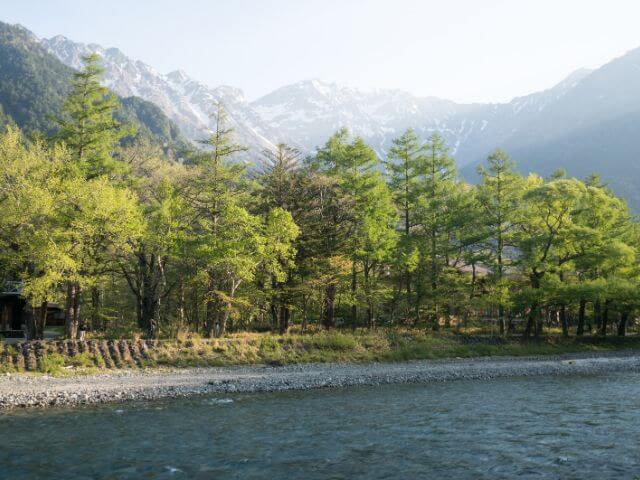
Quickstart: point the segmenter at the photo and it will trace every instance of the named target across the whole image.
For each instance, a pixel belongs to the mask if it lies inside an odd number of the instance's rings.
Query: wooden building
[[[6,338],[25,338],[27,331],[27,327],[35,315],[39,315],[39,308],[32,308],[28,303],[22,294],[22,282],[9,281],[11,282],[5,282],[0,290],[0,336]],[[57,303],[50,302],[47,306],[47,326],[64,325],[64,313]]]

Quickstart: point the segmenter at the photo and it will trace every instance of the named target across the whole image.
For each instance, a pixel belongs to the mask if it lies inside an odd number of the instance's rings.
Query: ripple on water
[[[205,403],[211,405],[225,405],[229,404],[234,403],[234,400],[230,398],[210,398],[205,400]]]
[[[640,444],[640,374],[627,374],[604,377],[519,378],[420,385],[401,385],[215,397],[199,397],[130,403],[126,407],[94,406],[75,409],[55,409],[0,416],[0,439],[11,439],[0,448],[0,478],[63,479],[98,478],[193,478],[254,479],[303,478],[310,480],[333,478],[364,479],[386,478],[487,480],[519,478],[600,480],[634,478],[640,471],[640,458],[633,449]],[[233,404],[233,408],[213,408]],[[47,445],[44,450],[33,445]]]

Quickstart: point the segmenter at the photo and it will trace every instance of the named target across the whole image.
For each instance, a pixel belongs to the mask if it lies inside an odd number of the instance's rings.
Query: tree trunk
[[[100,292],[98,288],[94,286],[91,290],[91,300],[92,304],[91,315],[91,329],[95,331],[100,328]]]
[[[597,300],[594,304],[593,311],[594,309],[594,318],[596,325],[596,327],[599,331],[602,327],[602,308],[600,300]]]
[[[225,303],[225,309],[222,315],[220,320],[217,325],[216,330],[216,337],[221,337],[226,335],[227,329],[228,320],[230,315],[232,306],[230,302]]]
[[[182,277],[180,280],[179,294],[178,307],[178,316],[179,328],[185,328],[185,287],[184,280]]]
[[[562,333],[563,337],[568,338],[569,336],[569,330],[566,311],[566,306],[564,303],[560,305],[559,315],[562,328]]]
[[[193,323],[195,324],[195,331],[199,333],[200,331],[200,311],[199,306],[198,292],[197,288],[194,288],[192,294],[192,307],[193,311],[192,316]]]
[[[376,322],[375,317],[373,313],[373,309],[371,305],[367,305],[367,319],[368,325],[371,330],[375,330],[376,326]]]
[[[445,317],[445,329],[449,329],[451,325],[451,308],[450,304],[447,303],[445,307],[445,313],[444,311]]]
[[[205,334],[208,338],[212,338],[214,336],[214,332],[218,312],[216,299],[214,297],[216,288],[215,277],[213,273],[209,271],[209,277],[207,293],[206,309],[204,331],[205,329]]]
[[[537,339],[541,337],[543,331],[544,323],[544,318],[540,309],[538,312],[537,318],[537,322],[535,324],[535,336]]]
[[[531,307],[529,312],[527,316],[527,321],[524,332],[524,338],[529,339],[536,329],[536,335],[537,333],[537,321],[540,314],[539,306],[535,302]]]
[[[235,297],[235,293],[241,282],[236,281],[232,281],[231,289],[230,290],[228,299],[225,303],[225,307],[221,317],[219,316],[220,320],[216,325],[216,331],[215,333],[217,337],[221,337],[226,335],[230,316],[233,307],[232,303],[232,299]]]
[[[67,282],[67,292],[65,310],[65,334],[68,339],[75,339],[78,331],[77,317],[75,314],[75,308],[77,304],[77,286],[75,282]]]
[[[308,325],[308,306],[307,295],[303,293],[302,296],[302,314],[301,333],[305,333],[306,330]]]
[[[279,330],[279,321],[278,308],[274,300],[272,299],[270,303],[270,313],[272,326],[271,327],[272,331],[276,331]]]
[[[352,299],[351,314],[351,324],[352,330],[355,330],[357,326],[357,306],[356,302],[357,282],[357,278],[355,262],[352,262],[352,270],[351,275],[352,273],[351,286]]]
[[[35,324],[35,338],[39,340],[44,340],[44,331],[46,326],[48,301],[43,301],[40,306],[36,323]]]
[[[272,275],[271,282],[272,292],[270,303],[270,311],[272,323],[272,328],[271,326],[273,332],[280,330],[279,309],[279,305],[278,284],[275,278]]]
[[[283,334],[286,330],[285,310],[285,306],[284,305],[280,305],[278,311],[278,333]]]
[[[327,329],[332,329],[335,325],[335,305],[336,285],[332,283],[327,285],[325,291],[325,306],[323,314],[323,326]]]
[[[578,319],[576,335],[580,337],[584,334],[585,317],[586,301],[583,299],[581,299],[579,304]]]
[[[281,306],[280,317],[280,333],[283,334],[287,332],[289,327],[289,324],[291,313],[290,309],[288,305],[283,305]]]
[[[152,306],[149,324],[150,327],[149,334],[152,338],[157,338],[160,333],[160,325],[161,305],[162,307],[161,299],[159,295],[157,295],[152,304]]]
[[[609,310],[610,301],[606,299],[604,309],[602,313],[601,321],[600,326],[600,334],[604,337],[606,337],[607,333],[608,322]]]
[[[627,336],[626,335],[626,330],[628,319],[629,314],[626,310],[622,312],[621,311],[619,323],[618,324],[617,335],[621,337]]]
[[[147,330],[146,327],[143,316],[143,302],[142,295],[138,293],[137,295],[136,293],[136,315],[138,328],[145,331]]]
[[[501,336],[504,336],[505,332],[504,308],[502,304],[499,304],[498,309],[498,314],[499,332]]]
[[[513,321],[514,319],[514,315],[511,309],[509,309],[509,312],[507,326],[507,330],[508,334],[511,334],[515,332],[515,325]]]
[[[35,340],[37,337],[37,330],[36,326],[37,320],[36,320],[39,315],[38,309],[32,307],[29,312],[25,312],[27,316],[25,324],[26,328],[25,333],[27,340]]]
[[[74,297],[73,314],[74,318],[74,322],[77,328],[76,337],[78,339],[82,339],[87,328],[85,320],[81,320],[80,313],[80,286],[76,284],[76,294]]]

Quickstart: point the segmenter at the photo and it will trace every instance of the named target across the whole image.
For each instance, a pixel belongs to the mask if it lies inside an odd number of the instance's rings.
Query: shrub
[[[50,353],[41,357],[38,367],[38,371],[43,373],[55,375],[61,373],[63,367],[65,363],[64,357],[57,353]]]
[[[272,336],[265,336],[261,338],[259,348],[261,353],[272,353],[280,349],[280,344],[278,341],[278,339]]]
[[[353,335],[347,335],[340,332],[321,332],[310,336],[309,338],[304,340],[304,343],[308,346],[324,350],[334,350],[341,351],[352,350],[358,347],[358,342]]]
[[[67,359],[66,363],[71,366],[85,368],[89,368],[97,366],[104,366],[104,360],[101,356],[99,357],[88,352],[83,352],[70,357]]]

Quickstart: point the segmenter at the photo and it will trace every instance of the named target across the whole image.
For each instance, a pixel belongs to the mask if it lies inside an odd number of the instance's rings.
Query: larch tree
[[[460,187],[457,180],[457,173],[454,160],[448,155],[448,149],[443,138],[435,132],[429,139],[426,145],[426,154],[423,174],[419,179],[419,195],[417,203],[416,223],[419,227],[421,257],[419,269],[424,273],[416,287],[416,299],[415,304],[416,318],[419,319],[421,304],[424,296],[428,299],[428,317],[431,327],[435,330],[439,329],[440,302],[438,297],[442,270],[448,266],[450,246],[449,237],[451,229],[455,228],[456,213],[452,206]]]
[[[65,145],[69,153],[64,175],[71,184],[86,187],[82,182],[95,180],[105,177],[111,178],[122,173],[124,169],[124,165],[115,154],[121,140],[133,132],[132,128],[119,122],[114,118],[114,114],[120,106],[116,96],[100,84],[103,71],[99,64],[99,56],[94,53],[83,57],[84,66],[82,70],[75,73],[71,91],[63,107],[60,117],[56,119],[60,129],[52,139]],[[79,277],[84,271],[81,267],[67,282],[66,317],[67,335],[76,334],[78,327],[78,316],[81,288]],[[71,229],[76,214],[70,213],[66,218],[70,223],[66,228]],[[102,193],[110,186],[103,184]],[[91,288],[97,288],[94,281]],[[78,251],[78,246],[74,244],[74,249]]]
[[[270,212],[275,208],[284,210],[292,214],[295,209],[294,207],[299,200],[297,188],[299,180],[298,174],[301,167],[301,152],[297,149],[281,142],[273,149],[264,149],[259,165],[259,170],[256,180],[258,184],[257,189],[259,200],[258,210],[266,219]],[[281,265],[286,266],[288,270],[284,276],[279,279],[274,275],[267,275],[262,282],[264,290],[269,290],[269,311],[272,323],[280,332],[284,332],[288,327],[291,311],[294,278],[293,271],[295,264],[290,262],[286,262]]]
[[[505,272],[511,262],[507,251],[514,246],[513,235],[519,221],[521,200],[524,192],[524,182],[522,178],[515,170],[515,164],[504,151],[498,149],[487,158],[487,165],[477,168],[482,181],[478,186],[478,201],[481,208],[481,215],[485,236],[483,243],[483,250],[487,253],[485,261],[490,270],[499,291],[505,291]],[[498,319],[500,334],[505,334],[505,300],[499,298],[498,309]]]
[[[416,221],[415,215],[417,202],[420,194],[419,178],[424,174],[426,151],[413,130],[409,129],[401,136],[393,140],[393,144],[388,153],[387,160],[385,164],[389,178],[389,185],[401,217],[402,225],[401,229],[402,233],[398,255],[399,266],[402,271],[402,275],[406,298],[407,311],[404,316],[408,316],[408,310],[412,302],[412,272],[417,268],[418,258],[418,251],[412,231]]]
[[[114,154],[122,138],[133,133],[133,129],[121,123],[114,118],[114,114],[120,107],[117,97],[100,83],[103,71],[99,63],[100,57],[95,52],[82,58],[84,65],[81,71],[74,73],[72,89],[63,107],[62,114],[57,120],[60,129],[53,139],[67,144],[72,162],[70,166],[72,172],[89,179],[104,175],[112,175],[121,171],[123,166]]]

